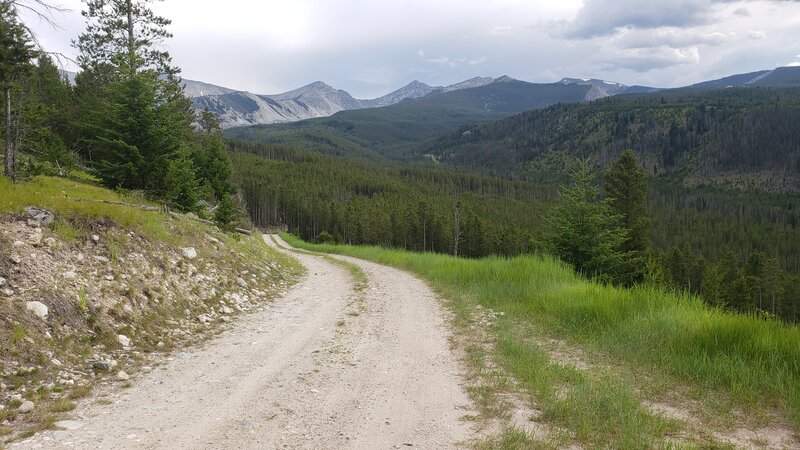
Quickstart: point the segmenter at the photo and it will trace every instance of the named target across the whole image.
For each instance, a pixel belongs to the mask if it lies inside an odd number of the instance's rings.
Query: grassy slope
[[[600,285],[577,277],[568,267],[552,259],[533,256],[467,260],[432,254],[418,254],[367,247],[309,245],[287,234],[288,243],[302,248],[350,255],[406,269],[423,277],[452,302],[461,317],[475,303],[504,313],[495,327],[499,362],[524,385],[547,422],[571,431],[572,438],[589,445],[636,447],[656,445],[676,433],[676,423],[654,414],[641,406],[640,399],[680,403],[720,432],[726,431],[742,416],[761,427],[771,420],[769,410],[777,409],[787,417],[795,431],[800,427],[800,329],[710,308],[696,298],[680,296],[647,287],[626,290]],[[584,350],[588,359],[607,368],[595,376],[551,360],[546,343],[555,338]],[[703,430],[694,430],[702,437],[692,443],[705,446],[715,440]],[[511,444],[520,436],[506,435]]]

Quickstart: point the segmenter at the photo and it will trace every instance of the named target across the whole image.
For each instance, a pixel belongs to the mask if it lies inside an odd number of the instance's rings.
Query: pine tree
[[[12,89],[14,85],[31,67],[31,60],[36,57],[37,53],[25,28],[19,20],[17,13],[12,2],[5,0],[0,0],[0,85],[4,94],[5,117],[4,144],[4,174],[15,181],[18,175],[17,156],[19,137],[13,110],[12,109]]]
[[[588,161],[581,161],[576,169],[571,173],[572,187],[562,190],[558,201],[551,211],[548,221],[550,232],[549,242],[551,251],[558,257],[574,266],[577,271],[586,275],[617,283],[626,281],[624,268],[630,254],[619,250],[627,237],[626,231],[619,226],[620,219],[613,211],[607,199],[599,200],[599,188],[595,185],[594,176],[589,167]]]
[[[620,217],[620,226],[627,231],[627,237],[620,247],[621,252],[629,254],[629,258],[626,262],[625,284],[629,285],[641,281],[644,276],[644,264],[650,243],[650,225],[646,215],[645,205],[647,190],[646,180],[644,170],[637,166],[635,152],[627,150],[607,169],[604,175],[604,189],[614,213]]]
[[[88,94],[82,114],[88,155],[106,185],[142,189],[161,195],[174,193],[174,178],[167,187],[166,178],[168,169],[176,170],[170,162],[184,157],[181,153],[191,140],[193,115],[190,102],[183,94],[177,75],[179,70],[173,66],[168,53],[158,49],[158,45],[171,36],[166,27],[171,21],[155,15],[149,7],[153,0],[89,0],[84,14],[88,22],[87,29],[74,44],[80,52],[78,59],[84,72],[77,79],[76,91]],[[190,172],[181,170],[183,177]]]
[[[164,179],[165,196],[170,205],[182,211],[194,211],[197,207],[200,187],[191,160],[188,148],[182,148],[177,154],[175,158],[170,161]]]

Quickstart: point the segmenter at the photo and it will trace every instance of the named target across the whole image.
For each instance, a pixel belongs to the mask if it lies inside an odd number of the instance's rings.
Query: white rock
[[[0,286],[4,286],[6,284],[7,280],[5,278],[1,277],[0,278]]]
[[[197,316],[197,320],[202,323],[208,323],[212,322],[212,320],[208,315],[204,314],[201,314]]]
[[[232,314],[233,312],[233,310],[229,307],[226,305],[222,305],[219,310],[220,313],[223,314]]]
[[[55,422],[55,424],[54,425],[60,428],[67,430],[76,430],[80,428],[81,428],[82,424],[80,422],[76,421],[64,420],[65,421],[61,421]]]
[[[161,341],[160,341],[155,345],[159,348],[163,348],[165,345],[165,343]]]
[[[1,292],[2,292],[4,296],[10,297],[14,294],[13,290],[12,290],[8,288],[5,288],[0,291]]]
[[[244,288],[247,287],[247,283],[243,278],[239,277],[237,277],[237,283],[239,286]]]
[[[32,402],[27,400],[22,403],[18,409],[19,413],[29,413],[33,411],[36,405]]]
[[[46,319],[48,315],[49,311],[47,306],[42,303],[37,301],[31,302],[26,302],[26,310],[31,312],[41,319]]]
[[[131,339],[126,336],[121,334],[117,336],[117,339],[118,343],[124,347],[130,347],[131,343]]]
[[[131,378],[130,377],[127,373],[123,371],[119,371],[117,375],[116,374],[116,379],[119,381],[127,381]]]
[[[189,247],[187,248],[183,248],[182,251],[183,257],[190,260],[195,259],[197,256],[197,252],[195,248],[193,247]]]
[[[58,367],[62,366],[62,362],[58,359],[57,358],[53,358],[51,361],[51,362],[53,365]]]
[[[95,243],[98,243],[100,239],[100,237],[98,235],[94,234],[91,236],[91,240]]]
[[[72,271],[68,271],[63,273],[63,277],[66,279],[75,279],[77,276],[76,272]]]
[[[108,263],[109,261],[108,257],[100,256],[95,255],[94,258],[95,260],[99,262]]]
[[[20,256],[16,254],[12,254],[9,258],[14,264],[20,264],[22,260]]]

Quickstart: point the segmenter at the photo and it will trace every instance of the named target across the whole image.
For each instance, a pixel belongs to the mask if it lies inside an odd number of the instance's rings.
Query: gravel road
[[[131,389],[113,389],[109,397],[114,403],[105,406],[89,400],[80,405],[72,420],[61,424],[68,429],[41,433],[10,448],[315,448],[387,449],[392,448],[462,448],[474,433],[464,416],[475,414],[464,390],[459,363],[450,347],[446,315],[436,297],[424,283],[402,271],[350,258],[336,257],[359,265],[369,277],[367,288],[358,293],[348,272],[318,256],[292,253],[308,268],[308,275],[287,294],[257,312],[240,317],[230,330],[200,347],[178,353],[155,370],[133,376]]]

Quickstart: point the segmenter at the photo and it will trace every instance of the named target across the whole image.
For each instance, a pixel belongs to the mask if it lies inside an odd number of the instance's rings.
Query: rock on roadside
[[[26,310],[31,312],[42,320],[46,319],[49,313],[48,307],[42,303],[37,301],[26,302]]]

